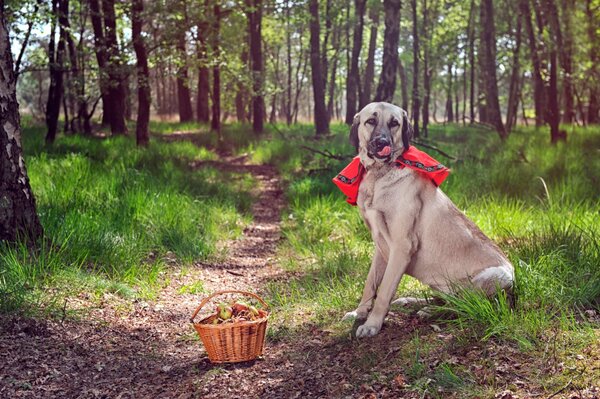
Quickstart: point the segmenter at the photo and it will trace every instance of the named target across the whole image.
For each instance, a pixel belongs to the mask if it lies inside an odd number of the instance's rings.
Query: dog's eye
[[[395,119],[394,119],[389,122],[389,127],[392,128],[398,126],[399,126],[399,122]]]
[[[376,120],[373,118],[368,119],[365,123],[365,124],[376,125]]]

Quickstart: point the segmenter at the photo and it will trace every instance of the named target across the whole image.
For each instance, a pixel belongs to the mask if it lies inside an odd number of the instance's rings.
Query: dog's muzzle
[[[393,153],[392,148],[392,139],[384,135],[380,135],[369,142],[368,149],[368,153],[369,157],[373,158],[384,159],[389,159]]]

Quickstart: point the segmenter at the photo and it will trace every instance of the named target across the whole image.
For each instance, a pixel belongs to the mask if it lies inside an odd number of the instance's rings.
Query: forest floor
[[[555,337],[554,348],[543,356],[520,350],[517,346],[493,340],[482,342],[465,341],[444,328],[416,316],[415,312],[395,311],[390,313],[380,334],[373,338],[359,341],[351,337],[349,324],[345,334],[309,323],[289,334],[270,334],[264,356],[256,361],[227,365],[211,365],[188,319],[206,294],[226,289],[245,290],[264,294],[268,283],[284,283],[297,273],[286,271],[277,264],[276,250],[281,237],[280,223],[281,213],[286,204],[281,180],[274,166],[251,164],[247,157],[221,154],[218,161],[196,161],[190,168],[201,168],[207,164],[234,173],[251,173],[258,183],[254,193],[256,200],[252,208],[253,220],[240,238],[223,243],[229,255],[220,262],[198,263],[182,268],[172,259],[173,267],[157,297],[152,300],[130,300],[106,293],[99,303],[83,294],[64,303],[71,309],[87,309],[79,319],[46,320],[0,315],[0,397],[13,398],[294,398],[341,397],[356,398],[491,397],[504,399],[544,397],[565,398],[600,398],[600,384],[591,380],[600,367],[600,346],[595,344],[575,353],[566,353],[559,337]],[[547,386],[542,375],[565,375],[558,388]],[[202,280],[202,294],[190,290]],[[467,381],[452,371],[457,369],[470,377]]]

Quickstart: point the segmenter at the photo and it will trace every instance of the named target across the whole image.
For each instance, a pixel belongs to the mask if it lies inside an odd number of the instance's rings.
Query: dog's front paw
[[[363,313],[356,310],[354,310],[346,313],[341,320],[342,321],[365,320],[367,315]]]
[[[360,326],[359,326],[356,331],[356,337],[359,338],[368,337],[372,337],[378,334],[382,327],[378,325],[374,325],[364,324]]]

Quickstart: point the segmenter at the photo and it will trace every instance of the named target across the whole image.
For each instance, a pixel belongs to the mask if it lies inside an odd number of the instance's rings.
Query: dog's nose
[[[381,150],[386,147],[391,145],[390,139],[384,136],[379,136],[381,137],[376,138],[374,143],[376,147],[377,151]]]

